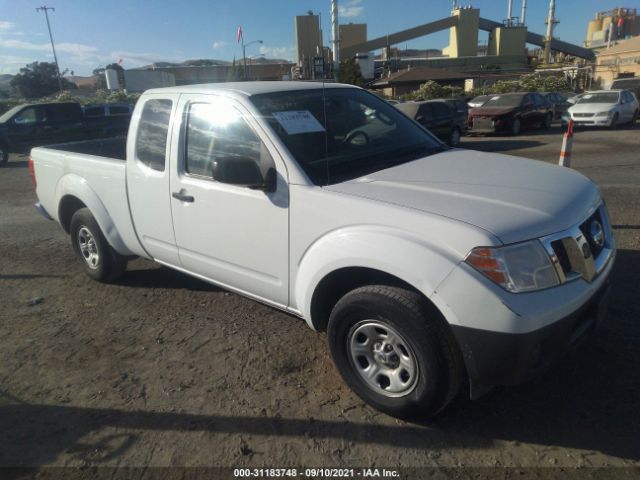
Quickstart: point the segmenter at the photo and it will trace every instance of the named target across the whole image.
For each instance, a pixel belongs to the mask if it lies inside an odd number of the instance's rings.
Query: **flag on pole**
[[[242,28],[240,25],[237,30],[237,43],[240,43],[243,36]]]

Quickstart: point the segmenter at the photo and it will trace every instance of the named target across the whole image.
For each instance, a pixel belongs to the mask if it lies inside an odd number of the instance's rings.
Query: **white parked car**
[[[601,126],[614,128],[618,125],[635,122],[638,117],[640,108],[638,102],[633,93],[627,90],[603,90],[601,91],[594,91],[585,93],[576,104],[568,109],[568,114],[564,119],[565,123],[570,117],[574,122],[574,124],[584,126]]]
[[[442,410],[468,381],[474,398],[491,386],[521,383],[553,363],[564,351],[595,330],[603,314],[616,249],[600,188],[574,170],[510,156],[449,148],[387,102],[362,89],[346,85],[282,81],[182,86],[145,92],[135,107],[128,138],[106,150],[104,141],[32,149],[30,163],[41,213],[64,228],[85,272],[96,281],[111,281],[124,272],[129,258],[139,255],[303,318],[313,330],[325,330],[333,360],[348,385],[370,405],[395,416],[432,415]]]

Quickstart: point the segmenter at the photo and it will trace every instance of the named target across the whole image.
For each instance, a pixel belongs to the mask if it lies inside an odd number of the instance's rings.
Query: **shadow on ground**
[[[499,390],[476,402],[460,399],[436,420],[421,424],[380,425],[345,421],[313,421],[305,419],[210,415],[88,408],[69,406],[28,404],[0,390],[0,466],[38,466],[54,462],[62,452],[71,453],[91,464],[99,464],[117,459],[135,445],[142,431],[193,431],[267,436],[272,438],[301,437],[332,440],[339,439],[374,445],[388,445],[434,451],[456,448],[481,448],[491,446],[496,440],[526,443],[601,452],[608,455],[636,461],[640,460],[640,416],[637,411],[640,400],[640,376],[638,372],[640,353],[640,299],[636,293],[640,278],[640,251],[620,250],[612,277],[611,302],[608,321],[594,340],[571,354],[549,373],[523,386]],[[139,282],[149,282],[161,272],[136,273]],[[84,437],[91,433],[99,440],[89,445]],[[182,277],[171,276],[172,281],[182,287]]]
[[[172,269],[167,267],[159,267],[153,263],[153,268],[145,269],[128,270],[115,284],[128,287],[145,288],[185,289],[195,291],[206,291],[211,292],[220,291],[220,288],[199,279]]]

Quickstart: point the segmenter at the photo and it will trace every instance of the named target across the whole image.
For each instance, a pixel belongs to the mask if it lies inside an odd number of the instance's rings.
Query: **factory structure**
[[[640,18],[637,14],[637,9],[633,8],[616,8],[611,10],[596,13],[595,18],[589,22],[585,44],[586,47],[596,49],[610,47],[612,42],[626,39],[640,35]]]
[[[220,61],[190,61],[179,64],[156,64],[125,72],[127,88],[134,91],[161,85],[180,85],[242,79],[247,80],[334,79],[342,61],[356,61],[368,88],[378,89],[387,96],[398,96],[416,89],[423,83],[430,80],[471,90],[501,80],[511,80],[531,71],[559,72],[573,79],[580,77],[589,81],[571,83],[577,88],[589,88],[595,83],[606,88],[619,78],[640,78],[640,19],[635,8],[617,8],[597,13],[587,26],[586,40],[582,46],[562,41],[554,35],[554,29],[559,22],[555,15],[555,5],[557,0],[550,0],[545,33],[530,32],[526,25],[527,0],[506,1],[507,18],[499,22],[482,17],[479,9],[453,1],[449,16],[370,39],[366,23],[340,23],[338,0],[331,0],[330,31],[325,37],[320,14],[310,11],[294,18],[296,56],[294,62],[249,58],[246,65]],[[442,49],[402,50],[399,46],[409,41],[441,31],[448,31],[448,45]],[[479,43],[481,31],[488,32],[487,42]],[[514,7],[521,7],[517,17]]]
[[[310,12],[306,15],[295,17],[295,31],[297,54],[295,77],[305,79],[330,78],[338,67],[340,60],[355,59],[364,78],[371,87],[383,86],[386,94],[396,95],[413,87],[413,83],[428,80],[414,73],[410,85],[393,87],[387,79],[401,71],[419,68],[425,73],[440,71],[437,76],[441,79],[449,77],[458,84],[465,73],[471,79],[490,76],[521,74],[532,69],[532,59],[526,44],[537,45],[545,50],[538,63],[548,64],[554,61],[554,54],[591,61],[595,58],[593,50],[561,41],[553,36],[553,29],[558,22],[555,18],[555,0],[550,0],[546,34],[537,34],[529,31],[525,23],[526,15],[526,0],[521,0],[521,13],[516,17],[513,12],[513,0],[509,0],[506,20],[497,22],[481,17],[480,10],[469,6],[459,6],[454,1],[451,16],[372,39],[368,37],[366,24],[339,24],[337,0],[331,0],[331,48],[324,47],[319,15]],[[444,30],[449,30],[449,45],[436,54],[403,56],[395,45]],[[479,31],[489,32],[488,44],[479,46]]]

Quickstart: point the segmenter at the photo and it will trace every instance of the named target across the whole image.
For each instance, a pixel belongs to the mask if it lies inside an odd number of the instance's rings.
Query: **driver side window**
[[[187,116],[185,136],[185,171],[190,174],[212,178],[212,163],[220,157],[249,159],[260,165],[261,155],[268,155],[259,138],[243,117],[240,111],[224,100],[212,103],[193,103],[189,105]]]
[[[30,107],[21,111],[14,119],[15,124],[26,125],[33,124],[46,121],[46,118],[44,109],[40,107]]]

